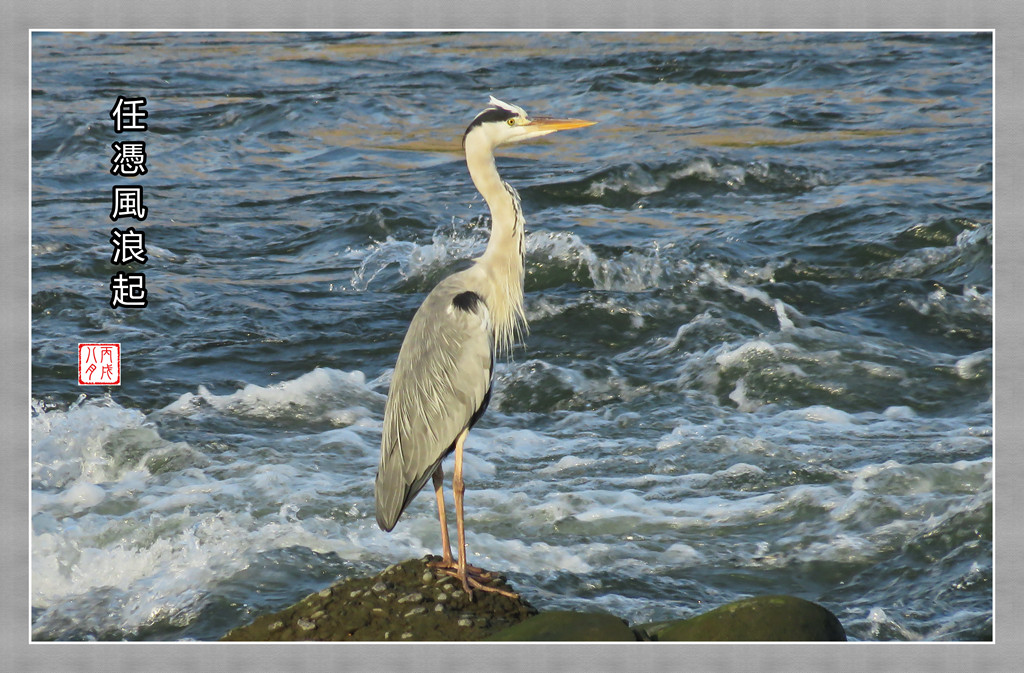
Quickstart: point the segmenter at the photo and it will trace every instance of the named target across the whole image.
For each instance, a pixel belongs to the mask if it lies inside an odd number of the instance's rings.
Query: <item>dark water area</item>
[[[459,141],[490,94],[540,115],[585,117],[599,124],[499,152],[498,169],[520,192],[527,221],[526,337],[509,361],[497,363],[492,404],[466,444],[469,562],[501,570],[538,609],[607,609],[635,623],[683,617],[753,594],[788,593],[822,603],[856,640],[987,640],[992,638],[992,37],[986,33],[126,33],[33,33],[32,44],[32,627],[34,639],[206,640],[345,577],[439,550],[436,511],[430,494],[418,496],[390,535],[376,527],[372,500],[385,396],[407,322],[431,286],[485,247],[491,222],[468,177]],[[147,264],[110,264],[112,187],[127,183],[145,188]],[[122,384],[78,386],[76,346],[84,341],[122,344]],[[148,307],[110,309],[110,278],[120,270],[146,273]],[[127,180],[110,175],[111,142],[145,140],[148,174]],[[115,135],[108,113],[118,96],[146,96],[147,132]]]

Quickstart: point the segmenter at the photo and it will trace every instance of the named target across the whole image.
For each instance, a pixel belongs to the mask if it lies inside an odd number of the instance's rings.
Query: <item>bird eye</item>
[[[509,126],[515,126],[516,124],[516,118],[508,118],[507,122]]]

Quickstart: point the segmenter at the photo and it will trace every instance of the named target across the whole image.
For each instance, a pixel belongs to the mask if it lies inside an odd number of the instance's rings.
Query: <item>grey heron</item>
[[[523,305],[525,223],[517,191],[499,177],[493,152],[497,147],[595,123],[590,121],[529,116],[522,108],[491,97],[487,108],[478,114],[466,129],[462,142],[471,179],[485,200],[491,213],[491,233],[485,252],[468,269],[454,273],[437,284],[416,311],[401,346],[388,393],[384,417],[380,460],[375,482],[376,520],[382,530],[391,531],[406,507],[427,482],[432,478],[441,528],[442,560],[433,565],[459,579],[470,598],[474,588],[515,597],[514,593],[487,584],[492,575],[467,563],[463,510],[463,446],[470,428],[478,421],[489,403],[494,356],[507,354],[526,327]],[[459,553],[456,561],[451,553],[444,497],[442,460],[454,452],[453,484]]]

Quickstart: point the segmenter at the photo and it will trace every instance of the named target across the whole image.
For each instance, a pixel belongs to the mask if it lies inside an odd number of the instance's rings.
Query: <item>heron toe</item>
[[[434,567],[451,576],[460,580],[464,589],[472,600],[474,588],[483,591],[495,593],[514,599],[520,598],[517,593],[487,584],[501,577],[492,572],[467,564],[464,573],[460,569],[457,563],[447,564],[442,561],[428,563],[429,567]]]

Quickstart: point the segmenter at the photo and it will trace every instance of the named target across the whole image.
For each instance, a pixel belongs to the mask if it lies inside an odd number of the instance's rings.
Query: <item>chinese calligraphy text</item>
[[[144,308],[149,304],[145,273],[119,271],[110,278],[110,308]],[[121,177],[132,178],[148,174],[146,146],[144,141],[124,140],[112,142],[113,155],[110,160],[110,174]],[[130,226],[124,229],[115,228],[111,230],[110,242],[114,249],[110,260],[113,265],[146,264],[148,260],[145,244],[145,233]],[[145,97],[131,97],[119,96],[109,113],[116,133],[147,131],[148,126],[143,120],[149,117],[145,108],[147,101]],[[110,220],[116,222],[124,217],[143,222],[148,214],[148,209],[143,202],[143,187],[139,185],[116,185],[112,188]]]

